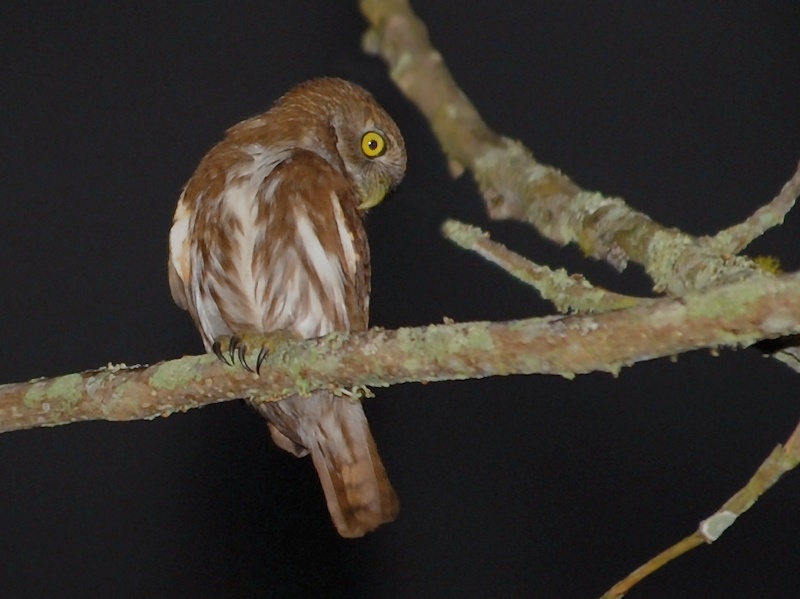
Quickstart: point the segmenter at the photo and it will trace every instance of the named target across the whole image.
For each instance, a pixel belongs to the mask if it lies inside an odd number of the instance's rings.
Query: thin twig
[[[714,542],[734,523],[739,516],[751,508],[761,495],[777,483],[781,476],[796,467],[800,461],[800,423],[784,445],[778,445],[760,466],[750,480],[719,509],[713,515],[701,522],[696,531],[653,558],[626,576],[603,595],[601,599],[618,599],[626,594],[632,587],[669,562],[700,545]]]
[[[769,203],[759,208],[747,219],[742,223],[733,226],[720,232],[714,236],[705,240],[714,251],[720,254],[737,254],[743,250],[751,243],[769,229],[783,223],[785,217],[794,205],[797,197],[800,193],[800,164],[792,177],[783,187],[777,196]]]
[[[537,264],[510,250],[501,244],[490,240],[489,234],[476,227],[449,218],[442,226],[444,236],[466,250],[472,251],[501,268],[517,279],[535,288],[543,298],[553,303],[556,309],[562,313],[596,313],[627,308],[652,302],[652,299],[635,297],[618,294],[592,284],[580,274],[571,275],[564,269],[554,269]]]
[[[679,556],[698,546],[705,544],[705,539],[700,533],[695,532],[664,551],[641,566],[629,574],[603,595],[600,599],[619,599],[629,592],[631,588],[648,576]]]

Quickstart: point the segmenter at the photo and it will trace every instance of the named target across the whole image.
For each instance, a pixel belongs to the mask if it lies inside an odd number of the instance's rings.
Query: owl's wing
[[[188,303],[185,289],[190,277],[190,264],[189,257],[190,249],[189,230],[190,212],[186,204],[184,192],[180,199],[174,217],[173,225],[170,231],[168,269],[169,283],[172,296],[176,304],[183,309],[188,309]]]
[[[234,332],[260,332],[288,328],[303,337],[321,336],[334,330],[366,330],[369,292],[369,250],[353,184],[337,168],[315,152],[304,150],[269,151],[256,146],[225,151],[240,165],[229,171],[201,166],[189,182],[178,205],[170,237],[170,280],[173,297],[178,305],[189,309],[208,347],[216,337]]]
[[[252,257],[253,295],[256,313],[260,315],[260,330],[291,329],[305,337],[324,335],[334,330],[362,330],[366,328],[369,291],[369,251],[353,184],[338,169],[315,152],[296,149],[290,156],[276,165],[260,185],[256,194],[257,210]]]

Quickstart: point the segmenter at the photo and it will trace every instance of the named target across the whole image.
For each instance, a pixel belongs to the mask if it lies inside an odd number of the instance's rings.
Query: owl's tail
[[[272,436],[278,446],[301,457],[310,453],[321,483],[332,520],[340,535],[347,538],[359,537],[396,518],[399,508],[399,501],[392,487],[380,458],[361,403],[338,397],[326,392],[318,392],[307,398],[295,397],[259,405],[258,409],[269,419]]]
[[[399,501],[392,487],[379,455],[361,404],[336,398],[334,402],[334,417],[320,421],[315,443],[311,443],[309,449],[323,489],[330,515],[341,537],[351,538],[360,537],[381,525],[394,520],[399,512]]]

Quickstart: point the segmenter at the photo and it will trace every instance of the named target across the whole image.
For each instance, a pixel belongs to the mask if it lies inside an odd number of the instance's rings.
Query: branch
[[[780,223],[800,191],[800,167],[777,201],[768,208],[757,211],[746,223],[724,231],[716,238],[698,238],[664,226],[628,206],[622,199],[584,190],[555,168],[537,162],[532,153],[520,142],[500,135],[489,128],[450,74],[440,53],[432,46],[425,25],[412,10],[407,0],[360,0],[360,8],[372,27],[364,36],[363,45],[366,52],[380,55],[389,65],[391,77],[400,89],[424,114],[457,173],[467,167],[475,177],[492,218],[521,220],[534,225],[541,234],[559,244],[577,243],[587,255],[604,260],[622,271],[630,260],[642,264],[653,280],[655,289],[679,296],[687,292],[758,273],[758,267],[749,259],[732,255],[770,227]]]
[[[606,592],[601,599],[620,599],[634,586],[661,567],[683,554],[703,544],[713,543],[735,522],[737,518],[752,507],[761,495],[771,488],[785,474],[800,464],[800,424],[798,424],[786,443],[775,448],[747,483],[710,517],[702,521],[696,531],[653,558],[632,572]]]
[[[798,169],[774,199],[768,204],[760,208],[744,222],[733,226],[720,232],[712,238],[707,238],[707,243],[714,248],[721,254],[735,254],[740,252],[770,228],[782,224],[785,216],[794,205],[797,197],[800,193],[800,164]]]
[[[488,234],[476,227],[450,219],[441,227],[445,237],[465,249],[473,251],[482,257],[498,266],[519,280],[534,287],[543,298],[553,303],[559,312],[601,312],[622,309],[655,301],[647,298],[638,298],[619,294],[593,285],[580,274],[569,275],[564,269],[554,270],[542,265],[537,264],[511,251],[501,244],[490,240]]]
[[[653,303],[596,315],[538,318],[502,323],[478,322],[386,330],[376,329],[360,333],[336,333],[317,339],[281,343],[264,361],[260,377],[239,367],[227,367],[210,355],[187,357],[146,367],[111,366],[99,370],[0,386],[0,432],[88,420],[124,420],[149,419],[237,397],[249,397],[256,401],[272,401],[322,388],[337,391],[363,386],[386,386],[405,382],[455,380],[514,374],[555,374],[568,377],[595,371],[617,372],[625,365],[697,349],[724,346],[748,346],[760,340],[800,333],[800,274],[756,277],[678,299],[657,299]],[[257,347],[246,358],[254,365],[258,351]]]

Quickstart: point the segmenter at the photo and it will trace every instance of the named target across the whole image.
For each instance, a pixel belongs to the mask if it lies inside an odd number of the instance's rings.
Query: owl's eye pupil
[[[386,140],[382,133],[375,130],[371,130],[363,133],[361,140],[361,149],[363,154],[368,158],[375,158],[384,154],[387,146]]]

